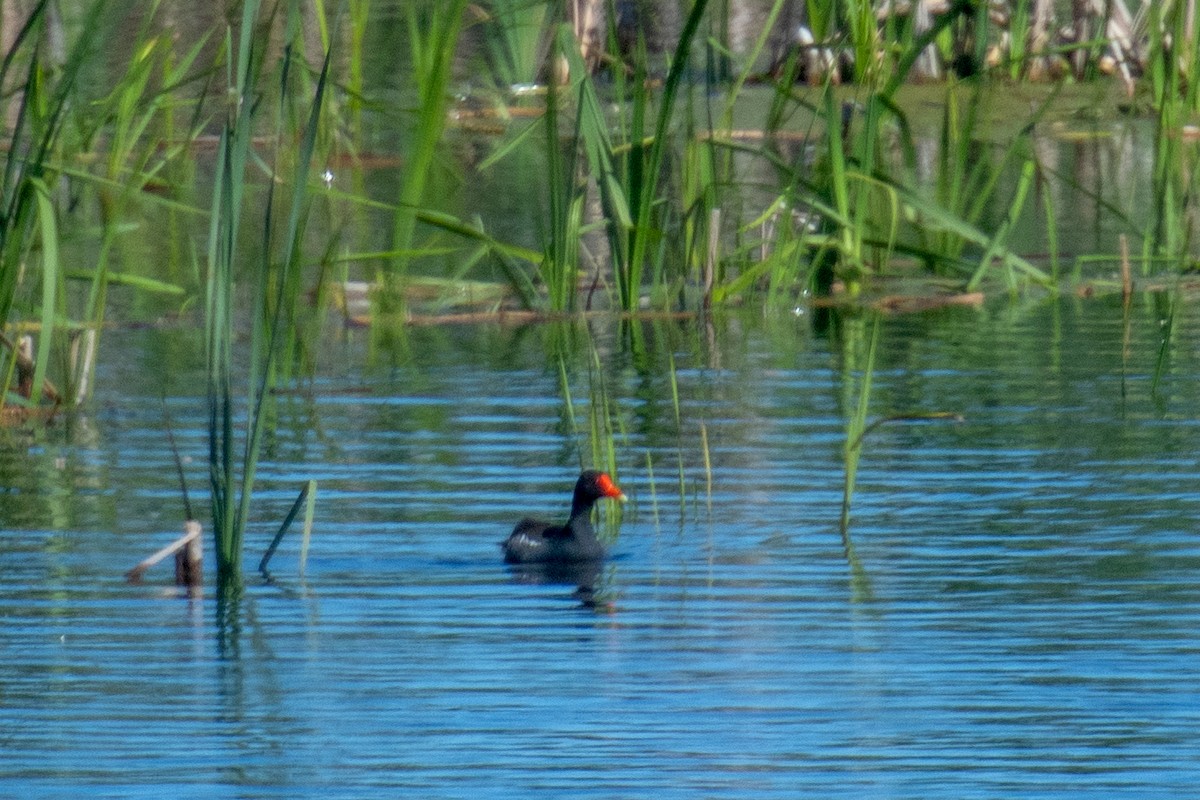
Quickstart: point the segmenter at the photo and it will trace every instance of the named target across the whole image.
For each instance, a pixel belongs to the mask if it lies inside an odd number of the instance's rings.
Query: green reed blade
[[[567,428],[574,434],[578,429],[566,363],[564,355],[560,353],[558,360],[559,384],[560,392],[563,399],[563,410],[566,416]],[[584,468],[581,449],[580,452],[580,466]]]
[[[265,576],[269,574],[267,568],[270,560],[302,507],[306,509],[300,564],[300,571],[303,575],[309,541],[316,493],[316,481],[310,479],[304,485],[290,508],[277,532],[268,546],[258,565],[258,571]]]
[[[653,459],[651,452],[647,449],[645,456],[647,475],[647,484],[650,495],[650,505],[656,540],[661,532],[660,515],[658,505],[655,476],[654,477]]]
[[[298,567],[300,576],[304,576],[306,569],[307,561],[315,515],[315,509],[317,493],[317,482],[310,479],[307,483],[308,496],[305,511],[304,525],[303,525]]]
[[[722,125],[727,130],[733,128],[734,106],[741,93],[743,87],[754,71],[771,37],[776,31],[776,23],[788,0],[774,0],[762,20],[760,33],[743,57],[743,66],[727,91],[725,108],[722,118]]]
[[[1015,194],[1004,219],[998,227],[981,259],[978,269],[966,285],[967,292],[977,290],[996,253],[1007,247],[1007,240],[1024,209],[1027,196],[1036,174],[1034,161],[1027,161],[1023,167]],[[1012,261],[1006,261],[1009,290],[1016,290],[1013,278]],[[1050,286],[1049,276],[1046,276],[1045,285]]]
[[[412,140],[403,174],[392,232],[392,249],[406,254],[412,247],[416,232],[417,212],[422,206],[436,155],[445,127],[451,69],[467,0],[450,0],[436,8],[430,3],[414,0],[404,5],[409,44],[410,63],[418,97],[418,106],[412,129]],[[396,311],[403,307],[402,287],[411,259],[402,255],[390,263],[381,275],[383,285],[379,294],[383,311]]]
[[[685,471],[683,435],[680,396],[678,382],[677,371],[673,353],[668,353],[668,374],[670,381],[672,404],[676,426],[677,446],[676,450],[677,462],[678,491],[680,502],[680,516],[681,520],[686,516],[686,475]]]
[[[844,542],[849,547],[850,514],[862,444],[862,437],[867,428],[866,421],[868,415],[875,359],[879,339],[880,321],[879,315],[872,315],[870,335],[866,345],[866,360],[860,374],[857,396],[853,412],[847,422],[846,439],[844,447],[844,480],[839,529]],[[848,350],[858,346],[858,337],[848,337],[844,347]],[[851,366],[858,358],[848,351],[847,360]],[[850,379],[850,373],[846,372],[844,379]]]
[[[1052,284],[1051,277],[1024,258],[1004,247],[1002,243],[997,244],[994,236],[990,236],[952,212],[927,199],[920,193],[905,187],[893,186],[901,202],[910,207],[929,222],[965,240],[985,248],[990,248],[996,244],[992,257],[999,259],[1003,265],[1014,270],[1035,283],[1047,287]]]
[[[1166,313],[1160,313],[1159,318],[1160,332],[1159,345],[1150,390],[1151,397],[1158,399],[1161,383],[1167,372],[1172,349],[1175,345],[1175,335],[1177,319],[1177,313],[1182,301],[1180,288],[1177,284],[1165,295]]]
[[[56,217],[49,187],[39,178],[29,178],[28,182],[36,202],[42,252],[41,266],[42,276],[41,325],[32,390],[30,396],[35,401],[41,397],[47,366],[51,360],[50,356],[56,316],[58,309],[62,277],[58,251],[58,233]]]

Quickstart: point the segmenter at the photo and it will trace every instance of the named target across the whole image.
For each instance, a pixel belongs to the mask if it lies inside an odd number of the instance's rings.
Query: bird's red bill
[[[607,474],[601,474],[597,482],[597,484],[604,496],[623,501],[627,498],[622,491],[616,486]]]

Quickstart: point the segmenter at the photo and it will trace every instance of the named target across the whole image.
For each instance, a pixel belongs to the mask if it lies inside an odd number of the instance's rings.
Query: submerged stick
[[[70,359],[72,372],[76,377],[76,385],[73,392],[75,405],[81,405],[90,390],[90,384],[94,371],[97,340],[97,328],[89,327],[84,329],[72,332],[70,339]]]
[[[195,589],[203,585],[202,572],[202,539],[200,535],[201,527],[198,521],[190,519],[185,522],[185,529],[189,531],[185,537],[186,541],[184,546],[175,552],[175,585]]]
[[[33,356],[33,341],[31,336],[24,335],[15,343],[0,330],[0,344],[13,353],[18,375],[18,392],[24,398],[40,402],[37,398],[31,398],[33,378],[36,368]],[[57,407],[62,401],[61,396],[54,385],[48,378],[43,378],[41,398],[50,401]]]
[[[168,556],[177,555],[176,574],[177,585],[197,586],[201,581],[201,567],[202,551],[200,535],[203,529],[197,520],[189,519],[184,524],[185,532],[183,536],[145,559],[124,575],[128,583],[139,583],[145,572]],[[185,564],[182,571],[178,557],[182,550]],[[188,583],[180,583],[181,576],[188,579]],[[184,575],[180,575],[183,570],[192,570]]]
[[[1128,308],[1133,291],[1133,287],[1127,237],[1122,233],[1119,238],[1121,259],[1122,299],[1124,308]]]

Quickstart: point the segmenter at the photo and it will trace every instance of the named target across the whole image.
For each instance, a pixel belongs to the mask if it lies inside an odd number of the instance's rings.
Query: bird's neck
[[[571,532],[577,535],[586,535],[595,536],[591,520],[591,514],[595,501],[576,498],[572,506],[571,514],[566,526]]]

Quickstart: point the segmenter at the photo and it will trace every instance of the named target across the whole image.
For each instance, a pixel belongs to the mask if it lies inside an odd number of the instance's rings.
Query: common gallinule
[[[606,497],[622,501],[627,498],[606,473],[589,469],[581,474],[575,486],[570,516],[566,524],[558,525],[539,520],[527,518],[520,521],[506,541],[502,543],[505,562],[512,564],[558,564],[597,561],[605,556],[605,548],[597,537],[590,518],[595,501]]]

